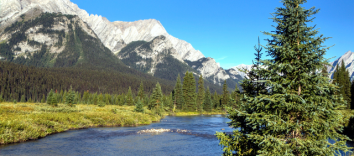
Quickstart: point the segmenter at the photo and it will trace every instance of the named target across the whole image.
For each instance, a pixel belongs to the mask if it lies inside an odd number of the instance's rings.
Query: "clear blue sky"
[[[254,47],[257,43],[257,37],[260,37],[262,46],[268,43],[262,40],[270,37],[260,33],[263,31],[270,31],[275,30],[271,25],[275,25],[270,18],[276,7],[282,7],[280,0],[203,0],[105,0],[70,0],[74,3],[91,14],[101,15],[111,21],[133,21],[145,19],[158,19],[170,35],[191,43],[194,48],[201,51],[205,56],[214,58],[225,69],[241,64],[251,64],[254,57]],[[320,33],[327,37],[333,37],[322,44],[328,46],[335,45],[326,53],[326,58],[336,57],[337,58],[349,50],[354,51],[354,0],[310,0],[303,6],[306,8],[315,7],[321,9],[313,23],[317,25]],[[334,59],[329,60],[334,62]]]

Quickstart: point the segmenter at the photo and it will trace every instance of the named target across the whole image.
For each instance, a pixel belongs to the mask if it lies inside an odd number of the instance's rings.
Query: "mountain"
[[[239,80],[239,77],[234,75],[230,76],[228,72],[220,67],[220,65],[211,58],[205,58],[203,54],[199,51],[194,49],[191,44],[170,35],[167,32],[160,22],[154,19],[134,21],[135,22],[125,22],[119,21],[111,22],[104,17],[96,15],[89,15],[86,11],[81,9],[69,0],[10,0],[6,1],[1,1],[0,10],[0,31],[16,21],[24,12],[31,16],[33,16],[41,12],[50,12],[66,14],[76,15],[88,25],[107,48],[111,50],[114,54],[118,54],[126,46],[136,41],[142,41],[149,42],[159,36],[164,36],[165,38],[167,49],[175,49],[172,56],[183,64],[187,64],[191,67],[187,68],[193,69],[206,76],[210,82],[221,85],[225,79],[232,89]],[[128,63],[127,60],[133,60],[126,57],[124,62],[130,66],[135,62]],[[199,64],[197,68],[190,66],[191,64]],[[174,70],[174,68],[165,67],[165,70]],[[152,62],[152,64],[158,65],[158,62]],[[149,72],[155,76],[157,75],[153,72]],[[172,75],[169,77],[173,77],[176,75]],[[134,64],[132,67],[136,67]],[[155,67],[152,68],[154,71]]]
[[[12,22],[22,14],[32,9],[42,10],[42,12],[70,14],[73,15],[77,15],[85,22],[89,25],[101,40],[105,46],[115,53],[122,49],[123,47],[131,42],[140,40],[149,41],[158,36],[163,35],[170,40],[173,46],[182,57],[184,59],[193,61],[205,56],[200,51],[196,50],[188,43],[186,41],[180,40],[168,34],[160,22],[154,19],[145,20],[141,20],[133,22],[124,22],[120,21],[110,22],[104,17],[96,15],[89,15],[86,11],[81,9],[69,0],[9,0],[7,1],[1,1],[0,10],[0,23],[1,27],[6,27],[6,24]]]
[[[349,75],[352,82],[354,79],[354,52],[348,51],[343,55],[341,56],[333,62],[329,63],[332,65],[327,67],[327,70],[329,73],[330,78],[333,78],[334,70],[335,72],[336,66],[343,64],[342,63],[343,60],[344,62],[344,64],[349,73]]]

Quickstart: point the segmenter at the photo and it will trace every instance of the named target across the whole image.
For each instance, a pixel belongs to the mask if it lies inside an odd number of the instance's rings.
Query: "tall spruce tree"
[[[127,95],[126,104],[126,105],[131,106],[135,105],[134,104],[133,96],[132,93],[130,85],[129,87]]]
[[[184,99],[182,87],[180,76],[178,73],[177,81],[175,87],[174,91],[175,90],[174,98],[175,96],[175,102],[177,109],[178,109],[182,110],[184,105]]]
[[[354,109],[354,94],[351,94],[351,107],[350,107],[353,111]],[[354,93],[354,79],[351,83],[351,91],[353,91]]]
[[[144,94],[144,89],[143,82],[141,81],[138,93],[138,97],[139,97],[141,101],[143,101],[145,93]]]
[[[221,108],[226,108],[224,107],[228,106],[229,100],[230,99],[229,95],[229,91],[227,89],[227,84],[225,79],[223,86],[223,91],[221,104]]]
[[[347,137],[337,132],[342,129],[344,121],[342,114],[338,110],[344,106],[344,100],[333,94],[339,88],[329,82],[329,78],[313,72],[322,69],[324,64],[328,64],[324,58],[325,53],[328,48],[321,45],[326,39],[321,35],[317,36],[318,32],[313,26],[309,26],[305,23],[312,22],[311,16],[319,12],[314,8],[306,9],[301,6],[307,0],[282,0],[284,7],[277,8],[274,14],[273,21],[277,23],[276,30],[271,33],[265,32],[266,35],[270,35],[273,39],[268,39],[267,53],[272,59],[261,61],[267,70],[263,70],[265,86],[268,92],[254,96],[249,96],[253,91],[244,86],[255,83],[251,80],[246,78],[241,85],[245,94],[239,109],[228,109],[228,118],[231,118],[230,126],[237,128],[232,134],[217,132],[217,136],[223,148],[225,155],[335,155],[338,150],[347,151],[349,147],[346,146]],[[328,139],[334,140],[335,144],[329,143]],[[254,74],[259,74],[256,70]]]
[[[187,111],[195,111],[196,109],[195,103],[196,101],[196,85],[194,77],[192,72],[189,72],[187,71],[184,78],[183,85],[183,93],[184,105],[183,109]]]
[[[204,95],[205,97],[204,93],[205,94],[204,84],[204,80],[202,76],[202,75],[199,76],[198,85],[198,94],[196,102],[196,106],[198,110],[199,111],[203,111]]]
[[[71,107],[74,107],[76,103],[75,102],[75,92],[73,91],[71,85],[70,88],[66,95],[65,102],[67,104]]]
[[[204,104],[204,106],[203,107],[206,112],[211,112],[212,108],[213,103],[212,105],[211,94],[208,86],[207,89],[205,93]]]

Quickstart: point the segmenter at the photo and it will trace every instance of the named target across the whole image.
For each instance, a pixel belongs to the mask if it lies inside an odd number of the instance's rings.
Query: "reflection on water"
[[[230,132],[233,130],[225,123],[230,120],[220,115],[214,115],[212,116],[203,116],[175,117],[167,116],[160,122],[149,125],[136,127],[124,127],[94,128],[70,131],[48,136],[38,140],[32,141],[0,147],[0,155],[222,155],[222,149],[218,144],[219,142],[215,136],[215,131],[223,131]],[[137,133],[142,130],[155,129],[162,129],[170,129],[170,132],[158,133]]]

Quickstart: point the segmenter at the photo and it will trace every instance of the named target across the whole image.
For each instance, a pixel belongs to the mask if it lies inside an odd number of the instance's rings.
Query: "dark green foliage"
[[[203,107],[206,112],[210,112],[212,110],[212,106],[213,104],[211,98],[211,94],[209,88],[210,87],[207,87],[207,91],[205,92],[204,105]]]
[[[41,103],[45,103],[46,99],[45,100],[45,95],[43,94],[42,96]]]
[[[181,111],[184,107],[184,99],[182,87],[180,76],[179,73],[177,79],[176,84],[174,89],[175,93],[175,95],[174,93],[176,107],[177,109],[181,109]]]
[[[140,102],[140,98],[138,98],[135,105],[136,106],[134,110],[134,111],[138,112],[142,112],[143,114],[144,110],[143,105],[141,101]]]
[[[187,71],[184,78],[183,85],[183,96],[185,104],[184,110],[189,111],[196,111],[196,85],[194,77],[192,72],[188,73],[190,72]]]
[[[346,126],[345,128],[344,126],[343,133],[343,134],[347,135],[350,139],[352,139],[353,142],[354,138],[354,117],[351,117],[347,125]]]
[[[198,81],[198,93],[196,101],[196,106],[198,110],[199,111],[203,111],[203,106],[205,93],[204,84],[204,80],[201,74]]]
[[[105,107],[106,103],[102,101],[99,101],[98,104],[99,107]]]
[[[134,75],[111,71],[104,71],[90,70],[78,68],[41,68],[29,67],[8,62],[0,61],[0,92],[2,92],[4,101],[12,101],[15,95],[18,100],[23,95],[25,95],[26,99],[41,99],[43,94],[47,95],[51,89],[57,89],[59,90],[69,88],[72,84],[73,89],[80,92],[90,90],[90,92],[96,92],[100,91],[105,93],[114,94],[120,94],[127,91],[129,86],[133,88],[132,92],[137,93],[141,81],[139,77]],[[151,77],[148,77],[142,81],[144,84],[144,89],[147,93],[151,93],[157,81]],[[168,93],[172,91],[173,87],[169,82],[162,80],[160,82],[164,93]],[[67,97],[61,94],[61,100],[63,101],[62,97]]]
[[[227,86],[226,81],[225,79],[223,86],[223,90],[222,99],[221,106],[219,107],[224,108],[228,106],[229,106],[229,102],[230,98],[229,91],[227,90]]]
[[[156,114],[161,116],[163,112],[163,106],[162,97],[163,97],[159,83],[157,83],[152,95],[149,106],[147,107],[151,110],[155,111]]]
[[[154,90],[151,97],[150,103],[148,107],[150,110],[155,108],[157,107],[161,107],[162,103],[162,95],[161,88],[159,84],[160,83],[157,83],[155,88],[154,89]]]
[[[143,101],[145,95],[144,90],[143,82],[141,81],[139,88],[138,94],[137,98],[138,97]]]
[[[351,89],[350,87],[351,92],[353,92],[351,95],[351,107],[350,107],[353,111],[354,107],[354,79],[351,83]]]
[[[134,104],[133,95],[132,94],[131,87],[129,87],[127,94],[127,98],[126,105],[131,106],[135,105]]]
[[[273,21],[277,23],[276,30],[271,33],[264,33],[273,37],[268,42],[267,52],[271,59],[260,62],[266,69],[252,69],[254,76],[262,74],[264,85],[268,91],[257,95],[252,88],[254,88],[255,82],[251,79],[246,78],[242,83],[244,97],[239,109],[228,109],[228,116],[231,120],[229,125],[238,129],[229,134],[218,132],[217,136],[224,151],[224,155],[327,155],[337,155],[339,150],[346,152],[350,148],[346,146],[347,137],[336,132],[342,128],[345,121],[342,114],[338,110],[344,106],[345,102],[341,97],[333,94],[339,88],[333,84],[329,83],[329,78],[315,72],[322,69],[324,65],[328,64],[324,58],[325,53],[328,48],[321,45],[326,39],[321,35],[317,35],[318,31],[313,26],[309,26],[305,23],[312,22],[311,16],[319,12],[313,8],[307,9],[301,6],[307,0],[283,0],[284,6],[277,8],[273,16]],[[332,144],[328,142],[328,138],[333,140],[337,143]]]
[[[22,95],[21,98],[20,102],[26,102],[25,97],[25,95]]]
[[[65,100],[65,103],[69,105],[70,107],[74,107],[76,103],[75,102],[75,93],[72,89],[72,87],[70,87],[70,89],[67,93]]]
[[[338,85],[340,88],[338,92],[335,93],[341,95],[342,95],[345,101],[347,101],[347,109],[350,109],[351,103],[351,85],[350,80],[349,73],[346,69],[344,63],[344,61],[342,61],[341,64],[341,66],[339,66],[339,62],[334,73],[334,78],[333,83],[338,84]]]
[[[52,102],[54,97],[54,93],[52,89],[51,89],[47,97],[47,104],[52,105]]]

